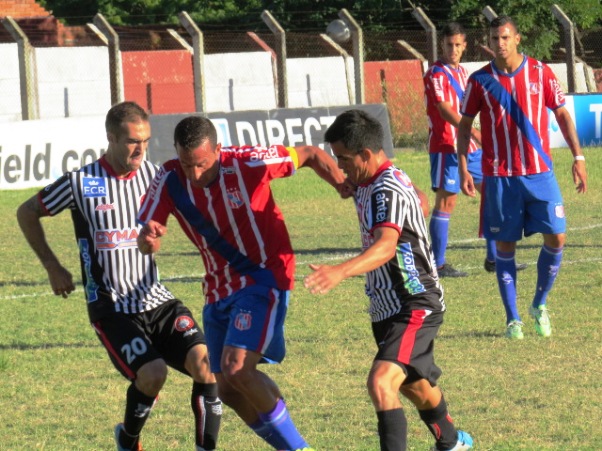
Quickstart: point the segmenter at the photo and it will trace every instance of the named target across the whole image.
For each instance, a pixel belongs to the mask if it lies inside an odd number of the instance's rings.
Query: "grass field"
[[[467,279],[443,279],[448,310],[436,347],[436,358],[444,373],[440,381],[457,426],[473,434],[476,450],[602,450],[602,326],[602,246],[602,149],[585,149],[589,174],[588,194],[577,196],[572,185],[570,151],[555,151],[556,173],[564,193],[568,222],[568,236],[563,265],[549,302],[554,329],[552,339],[538,339],[526,312],[535,284],[535,266],[541,243],[540,235],[521,241],[516,257],[530,266],[519,275],[519,305],[526,324],[524,341],[516,342],[503,338],[505,319],[494,276],[483,271],[484,242],[476,238],[478,200],[460,197],[451,225],[448,261],[471,274]],[[67,301],[50,294],[46,274],[19,232],[14,211],[34,190],[2,192],[1,214],[0,296],[0,450],[112,450],[112,427],[122,419],[126,382],[111,365],[87,321],[81,283]],[[358,227],[352,202],[341,200],[309,170],[302,170],[293,178],[274,182],[275,193],[285,214],[298,257],[297,286],[293,294],[287,325],[288,356],[281,365],[264,368],[280,385],[299,429],[316,450],[379,450],[375,416],[365,388],[365,380],[375,349],[371,336],[362,278],[349,279],[325,297],[312,297],[300,283],[310,263],[333,263],[357,252],[359,245]],[[148,451],[194,450],[193,429],[189,405],[190,379],[172,371],[143,433],[143,444]],[[200,279],[203,273],[200,259],[173,221],[158,258],[164,282],[201,317]],[[69,213],[44,222],[49,240],[57,253],[79,281],[79,266]],[[269,449],[246,428],[230,409],[225,408],[219,449],[226,451],[265,450]],[[429,184],[428,156],[423,152],[403,151],[396,154],[396,161],[425,192]],[[434,442],[411,406],[407,408],[410,450],[427,450]]]

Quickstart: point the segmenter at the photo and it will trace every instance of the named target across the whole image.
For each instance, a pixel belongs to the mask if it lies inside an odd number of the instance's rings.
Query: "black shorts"
[[[201,327],[195,320],[189,309],[178,300],[173,299],[150,311],[136,314],[115,313],[105,316],[92,324],[100,341],[107,351],[111,360],[118,371],[129,380],[135,380],[136,372],[145,364],[159,358],[163,359],[169,366],[185,374],[189,374],[184,366],[187,353],[194,346],[198,344],[205,344],[205,337]]]
[[[379,349],[374,360],[389,361],[398,364],[405,372],[406,378],[403,384],[409,384],[421,379],[426,379],[434,387],[441,374],[441,369],[434,364],[434,340],[443,321],[443,312],[436,312],[428,310],[405,311],[379,322],[372,323],[373,335]]]

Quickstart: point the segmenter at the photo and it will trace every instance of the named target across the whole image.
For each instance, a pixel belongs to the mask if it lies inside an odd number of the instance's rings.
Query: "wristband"
[[[583,155],[578,155],[574,156],[574,161],[585,161],[585,156]]]

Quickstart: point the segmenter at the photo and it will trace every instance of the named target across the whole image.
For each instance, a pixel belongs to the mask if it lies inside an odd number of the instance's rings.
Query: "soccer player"
[[[461,117],[460,112],[460,104],[468,77],[468,71],[459,63],[466,48],[466,34],[463,27],[458,22],[451,22],[443,27],[441,44],[442,54],[441,59],[433,64],[424,75],[423,80],[425,88],[425,100],[429,129],[429,152],[431,168],[431,185],[435,195],[435,203],[429,225],[433,250],[439,277],[466,277],[467,273],[456,269],[446,262],[446,252],[450,219],[456,205],[457,195],[460,190],[460,181],[458,171],[458,158],[456,150],[457,130]],[[482,176],[481,166],[480,131],[471,127],[471,136],[467,158],[469,171],[473,178],[476,189],[480,192]],[[495,242],[487,238],[486,246],[485,271],[495,272]],[[524,269],[527,265],[521,264],[517,269]]]
[[[588,185],[585,163],[573,122],[566,108],[564,94],[552,70],[542,62],[518,52],[521,36],[515,23],[509,16],[499,16],[490,23],[490,42],[496,56],[490,63],[470,76],[462,103],[458,139],[459,167],[462,191],[469,196],[475,196],[474,180],[467,167],[467,155],[474,116],[480,113],[483,156],[484,190],[483,231],[487,238],[495,240],[497,244],[496,270],[499,288],[506,313],[506,336],[511,339],[523,339],[522,323],[516,304],[517,294],[515,256],[516,242],[535,233],[543,234],[543,244],[537,263],[537,284],[529,312],[534,319],[536,332],[539,336],[549,337],[552,332],[546,300],[560,268],[565,240],[566,222],[562,196],[552,168],[548,130],[548,108],[552,110],[564,137],[574,157],[572,172],[577,191],[584,194]]]
[[[139,214],[139,220],[145,225],[138,239],[139,247],[143,253],[157,252],[166,229],[165,224],[170,214],[174,215],[189,238],[199,248],[206,273],[202,287],[206,298],[203,316],[212,371],[216,374],[220,398],[258,435],[276,450],[302,450],[309,446],[292,421],[282,395],[275,382],[256,367],[261,362],[280,363],[285,355],[283,328],[294,277],[295,259],[283,217],[273,198],[269,183],[274,179],[290,176],[300,167],[309,167],[343,194],[345,178],[329,155],[319,148],[311,146],[285,147],[277,144],[269,147],[250,146],[223,148],[217,141],[216,129],[210,120],[199,116],[189,116],[180,121],[175,128],[174,137],[177,159],[166,162],[152,184]]]
[[[399,392],[415,405],[421,418],[436,439],[436,450],[466,450],[472,447],[473,439],[465,432],[456,430],[441,391],[435,384],[441,373],[434,361],[434,339],[443,321],[443,315],[446,308],[429,241],[427,228],[417,193],[409,177],[389,160],[383,150],[383,129],[379,122],[361,110],[349,110],[338,116],[326,132],[325,139],[331,146],[339,166],[357,188],[354,197],[360,225],[362,253],[338,265],[309,265],[314,272],[305,278],[304,285],[314,294],[326,294],[344,279],[366,273],[366,292],[370,300],[369,313],[371,318],[373,335],[378,348],[368,378],[367,387],[377,415],[381,450],[398,451],[406,449],[407,433],[407,422],[399,396]]]
[[[222,411],[214,375],[210,373],[205,336],[188,308],[175,298],[161,282],[153,256],[143,255],[137,248],[137,239],[140,229],[136,219],[144,195],[157,171],[157,167],[145,160],[151,130],[147,113],[134,102],[124,102],[114,106],[108,111],[105,124],[108,142],[106,154],[96,161],[80,169],[68,172],[20,206],[17,213],[19,224],[28,242],[46,268],[53,293],[65,298],[75,289],[70,272],[60,263],[46,240],[40,218],[69,210],[72,216],[80,258],[84,290],[90,322],[116,369],[132,382],[127,391],[124,421],[115,427],[117,450],[141,450],[139,436],[166,378],[167,365],[193,378],[191,404],[195,419],[197,451],[215,450]]]

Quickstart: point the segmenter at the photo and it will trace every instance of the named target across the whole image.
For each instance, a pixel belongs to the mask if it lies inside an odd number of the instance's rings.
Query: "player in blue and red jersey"
[[[543,246],[537,262],[538,275],[536,290],[529,312],[535,320],[536,334],[546,337],[551,336],[551,326],[546,301],[557,275],[561,263],[566,229],[563,201],[552,167],[548,130],[548,107],[553,112],[565,139],[574,157],[572,172],[577,191],[584,194],[588,185],[585,162],[574,125],[565,104],[564,94],[552,70],[542,62],[517,52],[521,37],[514,21],[509,16],[499,16],[490,23],[490,42],[496,56],[492,62],[470,76],[461,107],[462,119],[459,126],[458,143],[459,163],[462,191],[469,196],[475,196],[475,186],[467,167],[467,155],[474,116],[480,113],[484,176],[482,228],[485,236],[497,241],[496,274],[507,317],[506,337],[516,339],[523,338],[522,323],[516,305],[516,277],[515,256],[516,242],[535,233],[543,233]]]
[[[257,369],[257,364],[263,362],[281,362],[285,354],[283,327],[294,279],[295,259],[284,219],[272,196],[270,183],[273,179],[291,176],[299,167],[310,167],[345,196],[345,177],[331,157],[321,149],[313,146],[286,147],[282,146],[222,148],[218,142],[215,128],[209,119],[191,115],[176,125],[174,140],[178,158],[165,163],[153,182],[138,218],[145,225],[138,241],[142,253],[156,252],[160,246],[160,238],[166,231],[165,225],[169,215],[174,215],[189,238],[200,250],[206,272],[203,288],[206,299],[203,315],[212,371],[216,373],[220,399],[236,411],[246,424],[276,450],[295,450],[309,447],[292,422],[278,386],[264,373]]]

